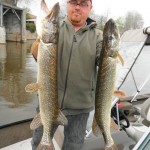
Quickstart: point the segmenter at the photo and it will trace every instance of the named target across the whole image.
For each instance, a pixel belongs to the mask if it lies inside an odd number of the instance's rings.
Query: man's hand
[[[31,52],[35,60],[37,61],[38,49],[38,47],[40,40],[38,37],[35,42],[32,44],[31,48]]]

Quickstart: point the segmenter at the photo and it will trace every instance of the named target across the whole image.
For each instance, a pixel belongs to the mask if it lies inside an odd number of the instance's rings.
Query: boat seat
[[[149,98],[142,104],[141,109],[141,116],[140,120],[139,120],[136,122],[132,123],[131,121],[130,126],[130,127],[126,129],[126,131],[129,137],[130,137],[137,142],[139,141],[139,140],[142,136],[148,129],[148,128],[150,125],[150,98]],[[147,124],[143,124],[143,121],[146,120]]]

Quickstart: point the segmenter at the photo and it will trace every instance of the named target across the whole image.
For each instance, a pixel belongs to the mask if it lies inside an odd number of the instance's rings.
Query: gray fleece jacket
[[[62,109],[85,109],[94,108],[95,93],[96,83],[97,68],[96,67],[96,59],[99,57],[101,49],[102,43],[102,32],[96,28],[96,22],[95,22],[89,18],[87,20],[87,25],[82,28],[76,32],[74,30],[72,25],[67,18],[62,22],[59,33],[58,56],[58,93],[59,107]]]

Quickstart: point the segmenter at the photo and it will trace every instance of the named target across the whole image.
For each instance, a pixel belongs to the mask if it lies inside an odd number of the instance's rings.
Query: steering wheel
[[[130,123],[128,119],[124,113],[121,109],[118,109],[119,113],[119,123],[121,128],[125,130],[127,128],[130,126]],[[114,120],[117,125],[118,123],[117,116],[117,112],[116,107],[115,105],[111,110],[111,116]],[[121,120],[125,120],[126,124],[121,123]]]

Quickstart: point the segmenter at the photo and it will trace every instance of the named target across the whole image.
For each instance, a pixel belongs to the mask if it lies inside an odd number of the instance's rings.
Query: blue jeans
[[[73,115],[69,115],[65,117],[68,119],[68,125],[64,127],[64,140],[62,148],[62,150],[81,150],[84,142],[85,133],[86,129],[87,122],[89,115],[89,113],[81,113],[83,114]],[[37,147],[40,142],[43,132],[43,127],[39,127],[34,131],[32,140],[31,142],[32,146],[32,150],[36,150]],[[58,126],[55,126],[53,129],[52,134],[51,132],[51,136],[52,138]]]

